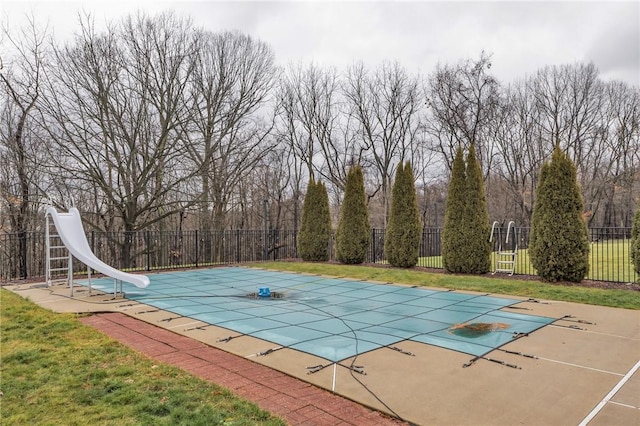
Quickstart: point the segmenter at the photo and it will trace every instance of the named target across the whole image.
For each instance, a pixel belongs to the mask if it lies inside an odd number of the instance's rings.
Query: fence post
[[[276,229],[272,230],[272,236],[271,238],[273,242],[273,261],[277,261],[277,257],[278,249],[276,248],[279,242],[278,234],[278,230],[274,230]]]
[[[198,257],[199,253],[198,249],[199,245],[198,230],[195,230],[195,243],[194,241],[195,247],[195,266],[198,267],[199,265],[199,259]]]
[[[150,271],[150,232],[148,229],[146,232],[145,230],[146,259],[146,271]]]
[[[240,240],[241,242],[240,235],[240,229],[236,229],[236,263],[241,263],[241,255]]]
[[[376,264],[376,235],[375,228],[371,228],[371,259],[372,263]]]

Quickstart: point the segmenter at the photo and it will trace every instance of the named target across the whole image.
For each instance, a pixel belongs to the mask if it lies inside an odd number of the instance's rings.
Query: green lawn
[[[640,309],[640,292],[631,290],[609,290],[547,283],[535,280],[525,280],[439,273],[433,273],[408,269],[404,269],[381,267],[345,265],[322,263],[292,262],[268,262],[266,263],[252,264],[251,266],[268,269],[306,273],[340,277],[348,277],[358,279],[461,290],[466,290],[544,299],[573,302],[597,305],[633,309]]]
[[[590,269],[585,279],[618,282],[632,282],[640,278],[634,273],[629,254],[630,244],[629,240],[608,240],[604,241],[591,243],[589,259],[590,263]],[[518,251],[515,273],[521,275],[535,275],[535,271],[530,262],[528,249]],[[431,268],[443,268],[441,256],[420,257],[418,265]],[[495,264],[495,260],[496,252],[492,253],[492,268]]]
[[[74,315],[54,313],[38,306],[4,289],[0,289],[0,352],[2,356],[0,390],[1,425],[257,425],[285,425],[283,421],[260,409],[256,405],[240,399],[227,390],[197,378],[175,367],[153,361],[88,326],[82,325]]]
[[[609,240],[607,241],[595,242],[591,244],[590,257],[590,270],[588,278],[590,279],[623,282],[632,282],[640,277],[634,274],[633,265],[630,259],[630,240]]]

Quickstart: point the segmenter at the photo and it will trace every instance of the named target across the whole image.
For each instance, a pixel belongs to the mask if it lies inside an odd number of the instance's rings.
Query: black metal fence
[[[195,231],[170,232],[143,231],[132,233],[119,232],[115,233],[92,232],[87,235],[91,248],[98,258],[117,268],[132,271],[146,271],[273,260],[297,259],[296,232],[287,230],[226,230],[209,232]],[[591,228],[591,234],[590,269],[587,279],[616,282],[635,282],[640,277],[634,272],[630,257],[630,242],[631,228]],[[20,278],[18,234],[2,234],[0,238],[0,281],[5,282]],[[28,233],[26,237],[27,246],[26,277],[31,278],[45,278],[45,233]],[[424,228],[418,266],[438,269],[443,268],[441,254],[441,228]],[[535,275],[528,256],[529,228],[515,228],[515,239],[502,243],[502,249],[513,250],[517,238],[518,252],[515,273],[522,275]],[[384,264],[384,229],[372,229],[370,248],[366,262]],[[74,271],[79,274],[86,272],[86,267],[79,262],[74,262]],[[334,239],[329,244],[331,259],[335,258]],[[499,242],[494,240],[494,250],[498,250]],[[505,228],[501,235],[506,235]]]
[[[197,231],[169,232],[143,231],[130,233],[120,232],[92,232],[86,235],[90,245],[97,258],[119,269],[130,271],[147,271],[260,261],[290,259],[297,257],[295,232],[283,230],[227,230],[208,232]],[[2,234],[0,238],[0,280],[4,282],[22,278],[19,267],[18,234]],[[45,234],[40,231],[26,234],[27,242],[26,278],[37,278],[45,276],[46,249]],[[80,262],[74,262],[74,272],[79,273],[86,272],[86,267]]]

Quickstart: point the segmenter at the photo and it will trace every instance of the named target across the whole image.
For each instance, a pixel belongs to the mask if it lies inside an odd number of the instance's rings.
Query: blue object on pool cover
[[[477,356],[481,356],[511,341],[514,333],[530,333],[556,320],[552,318],[520,314],[501,310],[520,301],[505,298],[359,281],[235,267],[224,267],[212,269],[164,273],[149,276],[151,283],[144,291],[124,283],[123,289],[127,298],[178,314],[314,355],[336,363],[362,353],[408,340],[429,344]],[[498,324],[482,333],[457,333],[454,326],[459,328],[461,324]],[[108,291],[114,287],[110,279],[92,280],[92,287]],[[257,297],[261,288],[269,286],[271,297]]]

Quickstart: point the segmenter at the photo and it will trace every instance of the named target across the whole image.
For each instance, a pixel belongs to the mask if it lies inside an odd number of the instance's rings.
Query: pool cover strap
[[[257,353],[257,356],[266,356],[272,353],[282,349],[285,348],[282,346],[278,346],[280,347],[271,348],[261,352]]]
[[[500,348],[499,347],[499,351],[514,355],[522,356],[528,358],[534,359],[538,359],[538,357],[534,355],[528,354],[523,353],[518,351],[513,351]]]
[[[471,366],[474,365],[477,360],[482,359],[515,369],[521,369],[521,367],[517,366],[518,365],[508,363],[504,361],[491,358],[484,356],[477,356],[471,360],[467,363],[463,364],[463,368],[466,368]]]
[[[330,363],[325,365],[321,364],[313,366],[309,366],[305,368],[308,370],[309,370],[307,374],[313,374],[322,370],[330,366],[336,364],[334,363]]]
[[[184,329],[185,333],[186,331],[199,330],[204,330],[206,328],[212,326],[209,324],[205,324],[207,325],[202,325],[186,329]]]
[[[412,352],[406,351],[400,348],[393,346],[387,346],[388,348],[406,355],[411,356],[416,356]]]
[[[177,316],[165,318],[158,321],[159,322],[170,322],[175,319],[185,318],[183,317],[185,316],[179,315],[181,316]]]

